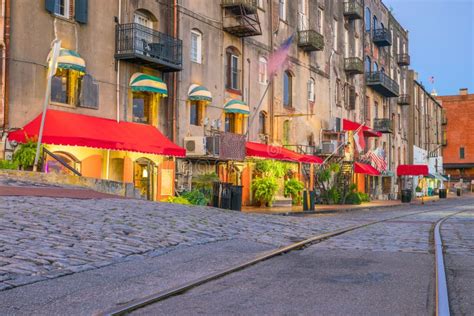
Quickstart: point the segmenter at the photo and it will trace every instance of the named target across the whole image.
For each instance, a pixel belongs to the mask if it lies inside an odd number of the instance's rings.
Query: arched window
[[[283,106],[286,108],[292,108],[293,104],[292,103],[292,97],[293,79],[292,75],[289,71],[285,71],[283,77]]]
[[[283,136],[282,141],[283,145],[289,145],[290,143],[290,122],[289,120],[285,120],[283,123]]]
[[[191,32],[191,55],[190,57],[192,62],[198,63],[201,64],[202,60],[202,34],[199,30],[195,29],[194,28]]]
[[[373,66],[373,70],[374,72],[378,72],[378,66],[377,62],[374,62]]]
[[[267,60],[265,57],[261,56],[260,58],[259,56],[258,73],[258,77],[259,83],[264,84],[268,83],[267,82]]]
[[[366,56],[365,63],[365,71],[366,73],[370,73],[371,71],[371,58],[368,56]]]
[[[368,6],[367,8],[366,6],[365,19],[365,23],[366,31],[369,32],[370,32],[371,28],[371,20],[372,14],[371,16],[371,11]]]
[[[374,14],[373,19],[373,27],[374,31],[378,29],[378,20],[376,16]]]
[[[312,78],[310,78],[308,82],[308,100],[312,102],[316,101],[315,100],[315,80]]]
[[[266,112],[264,111],[260,111],[259,116],[259,134],[265,135],[266,133],[267,135],[267,116],[268,116]]]
[[[240,52],[234,47],[228,47],[226,51],[226,88],[228,89],[240,91]]]
[[[381,22],[380,24],[380,28],[383,29],[385,28],[383,23]]]

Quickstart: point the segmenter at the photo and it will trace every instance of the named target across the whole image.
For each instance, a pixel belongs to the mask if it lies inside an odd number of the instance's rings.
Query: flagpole
[[[272,83],[273,77],[274,76],[271,76],[269,81],[259,102],[253,114],[249,117],[247,129],[245,136],[246,136],[247,140],[249,140],[250,136],[250,128],[252,124],[253,120],[258,112],[269,89],[270,84]]]

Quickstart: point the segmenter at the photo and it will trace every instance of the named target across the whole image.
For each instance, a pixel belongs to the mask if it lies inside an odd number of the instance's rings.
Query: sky
[[[460,88],[468,88],[470,93],[474,93],[474,0],[382,0],[403,27],[409,31],[409,52],[411,56],[411,63],[410,68],[418,72],[418,81],[422,82],[426,89],[431,92],[433,88],[441,95],[453,95],[458,94]],[[434,84],[430,83],[429,78],[434,75]]]

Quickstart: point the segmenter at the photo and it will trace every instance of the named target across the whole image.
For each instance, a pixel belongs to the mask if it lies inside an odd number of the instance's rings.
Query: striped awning
[[[136,73],[131,76],[130,82],[130,86],[133,91],[142,91],[149,92],[158,93],[165,97],[168,97],[167,85],[163,82],[161,78],[154,76],[141,73]]]
[[[188,97],[190,101],[204,101],[211,102],[212,100],[212,95],[210,91],[209,91],[204,87],[196,84],[192,84],[189,89],[188,92]]]
[[[224,112],[229,113],[237,113],[247,115],[251,114],[250,113],[250,109],[248,105],[244,102],[239,100],[233,99],[231,99],[225,103],[224,108]]]
[[[81,72],[85,72],[86,68],[86,66],[85,62],[76,51],[61,48],[58,58],[58,68],[76,70]]]

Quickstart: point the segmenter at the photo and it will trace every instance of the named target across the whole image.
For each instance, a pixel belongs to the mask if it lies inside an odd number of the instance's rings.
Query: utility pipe
[[[177,74],[175,71],[173,74],[173,89],[172,112],[172,138],[173,142],[177,142],[177,106],[177,97],[178,99],[177,90]],[[174,0],[173,5],[173,35],[175,39],[178,38],[178,0]]]
[[[2,73],[3,90],[4,100],[3,109],[4,113],[3,122],[3,128],[7,129],[9,125],[9,77],[10,67],[9,63],[10,55],[10,32],[11,24],[10,26],[11,8],[11,0],[5,0],[4,7],[5,12],[4,25],[4,58],[2,62],[4,71]]]
[[[117,64],[116,83],[116,121],[120,123],[120,60],[117,60]],[[122,0],[119,0],[118,9],[118,19],[117,19],[119,26],[121,22],[121,16]]]

